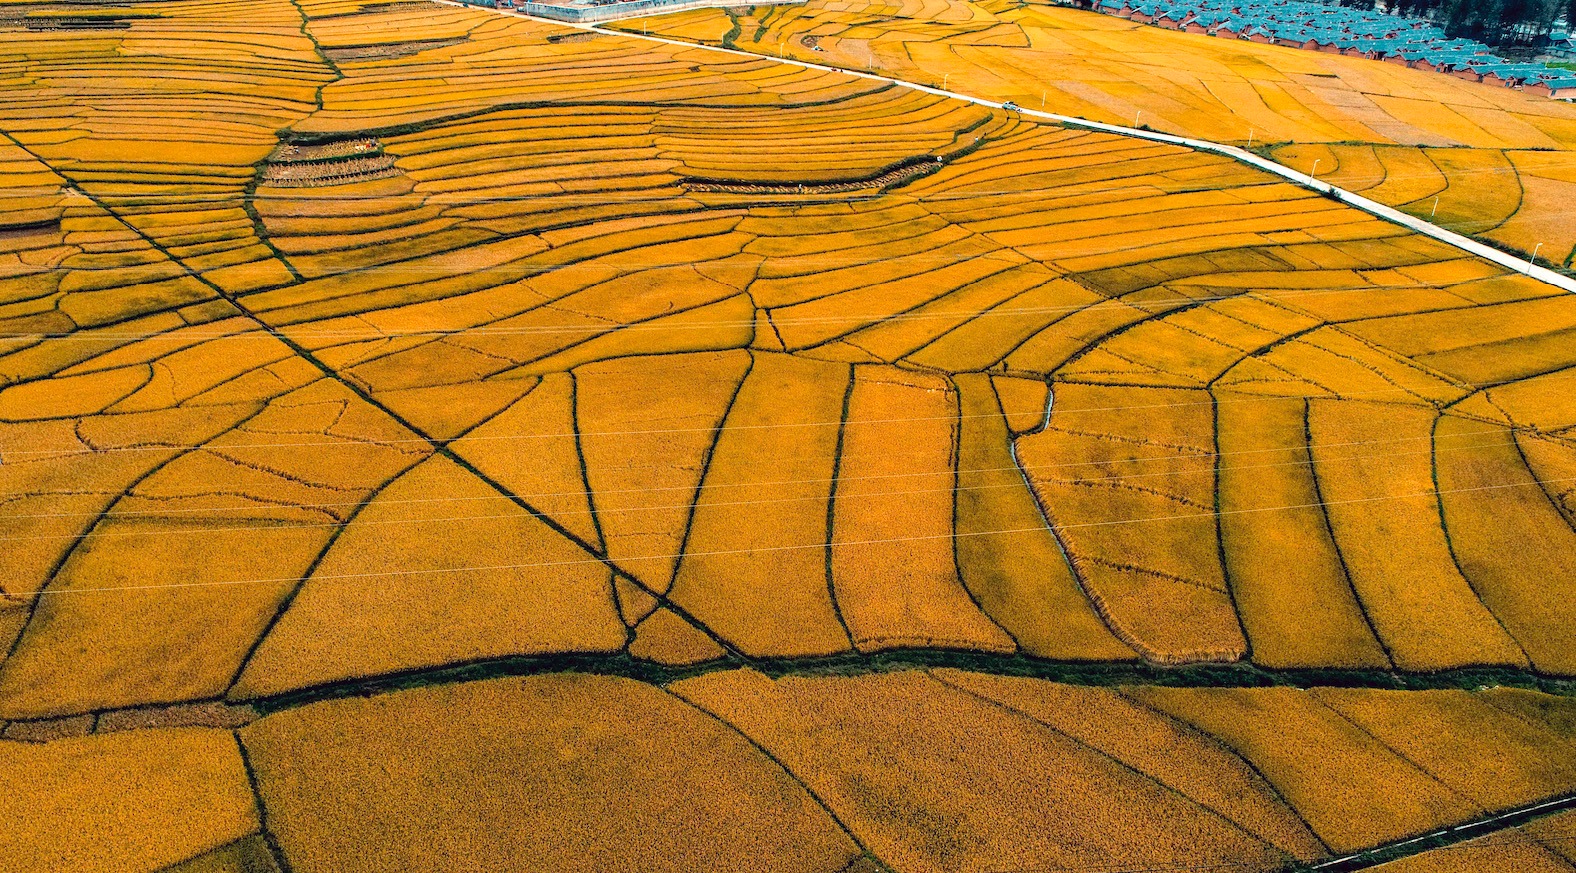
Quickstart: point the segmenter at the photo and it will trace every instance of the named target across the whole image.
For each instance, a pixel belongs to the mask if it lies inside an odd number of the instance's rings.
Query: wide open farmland
[[[696,10],[611,25],[628,30],[861,70],[1069,116],[1254,147],[1270,158],[1454,230],[1550,263],[1571,267],[1576,233],[1569,204],[1576,191],[1576,109],[1561,101],[1384,62],[1170,30],[1040,2],[869,2],[865,0],[809,0],[805,4]]]
[[[1576,297],[1225,157],[1049,123],[880,80],[428,2],[188,2],[0,6],[0,777],[0,869],[30,871],[662,870],[901,871],[1293,869],[1357,852],[1356,865],[1458,863],[1470,836],[1565,870],[1549,814],[1576,805]],[[713,11],[653,22],[698,29]],[[972,21],[1006,13],[955,3]],[[1463,192],[1451,209],[1489,208]]]

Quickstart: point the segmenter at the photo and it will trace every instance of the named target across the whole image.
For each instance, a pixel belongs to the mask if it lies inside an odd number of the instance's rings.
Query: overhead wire
[[[0,339],[101,342],[108,340],[148,341],[167,338],[180,341],[253,340],[262,335],[286,336],[299,341],[332,339],[348,341],[394,339],[409,337],[492,336],[579,333],[598,335],[615,331],[672,330],[704,330],[755,325],[755,319],[718,319],[690,321],[677,325],[655,323],[665,317],[689,312],[729,299],[724,297],[681,310],[659,312],[641,321],[622,323],[567,322],[506,327],[492,326],[542,310],[562,306],[570,296],[602,283],[595,284],[483,324],[399,329],[369,327],[365,330],[327,329],[291,325],[276,327],[260,326],[204,333],[201,324],[153,332],[134,332],[91,328],[63,333],[35,332],[0,332]],[[881,324],[936,320],[1018,317],[1026,315],[1067,314],[1110,309],[1157,310],[1151,316],[1164,316],[1168,305],[1190,306],[1244,299],[1267,301],[1293,300],[1306,296],[1417,290],[1448,290],[1451,286],[1425,282],[1294,288],[1243,288],[1232,293],[1183,294],[1178,288],[1220,288],[1206,281],[1197,284],[1183,280],[1153,286],[1176,294],[1171,298],[1125,299],[1129,294],[1081,304],[1042,306],[995,306],[985,310],[933,310],[922,306],[910,312],[811,316],[782,315],[781,311],[803,304],[795,303],[767,309],[774,325],[793,326],[847,323],[875,327]],[[1043,282],[1012,294],[1005,302],[1067,277],[1048,274]],[[353,312],[330,320],[362,319],[368,312]],[[1531,302],[1535,296],[1494,305]],[[1461,310],[1474,306],[1470,299],[1462,298]],[[843,266],[862,266],[870,262],[862,261]],[[445,296],[422,303],[453,299]],[[1317,317],[1288,310],[1288,314]],[[956,263],[956,259],[942,259],[942,263]],[[1457,284],[1470,285],[1476,279]]]
[[[1070,870],[1074,869],[1087,870],[1101,869],[1113,873],[1139,873],[1139,871],[1191,870],[1225,869],[1239,867],[1248,865],[1232,862],[1223,862],[1216,864],[1169,865],[1136,867],[1117,867],[1113,866],[1105,867],[1096,867],[1082,866],[1078,868],[1050,868],[1046,867],[1022,868],[1020,869],[1041,871],[1044,873],[1053,870],[1065,869]],[[1462,848],[1469,847],[1471,844],[1461,844],[1463,845],[1447,848]],[[1373,443],[1386,442],[1382,440],[1375,440]],[[1551,482],[1565,480],[1545,480]],[[1455,492],[1437,492],[1438,493],[1457,493]],[[1462,489],[1465,490],[1478,490],[1476,489]],[[1518,484],[1530,484],[1528,483],[1515,483]],[[241,584],[239,583],[227,583],[230,584]],[[911,419],[916,421],[921,419]],[[1428,492],[1432,494],[1435,492]]]
[[[837,501],[931,494],[951,494],[1032,487],[1032,483],[1093,486],[1147,479],[1218,474],[1215,465],[1199,468],[1045,480],[1044,471],[1072,467],[1097,467],[1153,461],[1216,461],[1227,453],[1216,452],[1128,459],[1110,459],[998,468],[951,468],[858,476],[843,475],[785,480],[711,483],[712,492],[724,490],[770,489],[801,485],[840,487],[845,483],[889,479],[930,479],[980,473],[1015,473],[1019,476],[992,483],[882,491],[840,492]],[[613,517],[635,513],[691,509],[693,502],[615,507],[593,505],[598,498],[671,492],[686,494],[698,492],[702,484],[544,492],[513,491],[482,496],[376,499],[382,509],[421,504],[461,504],[480,501],[511,503],[517,499],[539,510],[570,498],[585,499],[585,510],[559,511],[553,517]],[[269,514],[316,511],[332,516],[327,510],[360,507],[366,500],[331,503],[294,503],[258,497],[246,505],[192,508],[166,507],[126,512],[110,507],[102,511],[66,513],[0,514],[0,519],[94,518],[95,524],[137,518],[166,520],[198,514]],[[1247,450],[1239,454],[1308,454],[1306,459],[1231,467],[1231,472],[1371,462],[1375,460],[1455,452],[1514,445],[1512,433],[1502,429],[1451,434],[1451,439],[1487,433],[1511,438],[1441,447],[1431,436],[1339,443],[1341,447],[1427,441],[1430,447],[1419,451],[1374,453],[1316,460],[1311,453],[1316,446]],[[207,533],[255,529],[250,526],[105,531],[96,527],[78,534],[0,535],[0,542],[43,540],[80,540],[145,536],[200,535]],[[456,516],[416,515],[373,522],[358,518],[357,524],[436,524],[461,521],[518,519],[519,510],[505,514]],[[785,497],[709,500],[704,504],[711,508],[830,501],[832,496],[819,493]],[[152,502],[199,499],[209,494],[129,494],[125,497]],[[307,523],[271,523],[270,529],[338,527],[342,520]],[[1185,500],[1185,495],[1177,494],[1164,499]]]
[[[963,194],[957,195],[961,198],[965,197],[969,197],[984,196],[976,192],[972,192],[968,194]],[[522,435],[517,438],[531,438],[537,435]],[[587,434],[582,433],[578,436],[586,436]],[[1373,290],[1370,288],[1365,288],[1361,290]],[[920,419],[911,419],[908,421],[916,421]],[[267,447],[275,447],[275,445],[271,444]],[[53,454],[51,453],[45,452],[45,454]],[[638,329],[639,325],[634,327]],[[342,443],[334,443],[337,444],[344,444]],[[1011,314],[1009,313],[1002,313],[1005,314]],[[219,448],[225,448],[224,446]],[[1316,290],[1314,289],[1308,289],[1311,290]],[[627,329],[632,329],[630,328],[624,328]],[[1421,285],[1417,287],[1422,287]],[[1317,290],[1322,290],[1321,288]],[[936,317],[941,317],[940,315]],[[830,422],[826,424],[831,424]],[[377,441],[380,442],[382,441]]]
[[[111,586],[51,587],[24,595],[10,594],[12,598],[56,595],[220,587],[303,582],[310,579],[329,582],[353,579],[385,578],[553,568],[590,565],[607,565],[607,558],[591,556],[583,559],[363,572],[232,580],[220,580]],[[1412,493],[1216,511],[1057,524],[1056,530],[1061,531],[1202,518],[1212,518],[1290,510],[1429,498],[1447,494],[1477,493],[1523,487],[1544,487],[1548,485],[1576,481],[1576,476],[1453,489],[1437,489]],[[760,555],[796,551],[867,546],[1044,532],[1046,527],[1035,526],[937,534],[916,534],[854,541],[767,545],[746,548],[687,551],[680,553],[631,556],[618,556],[621,563],[630,564],[656,560],[681,560],[738,555]]]
[[[224,450],[308,448],[362,448],[368,446],[431,445],[432,440],[426,436],[372,437],[347,434],[331,440],[286,441],[278,440],[250,443],[218,442],[219,437],[194,444],[152,439],[141,445],[42,449],[0,449],[0,460],[38,456],[43,460],[88,455],[203,449]],[[632,428],[613,430],[580,430],[493,434],[464,434],[448,442],[471,445],[524,440],[650,436],[715,432],[717,425],[697,425],[688,427]],[[1283,402],[1303,396],[1246,394],[1236,397],[1113,405],[1071,407],[1054,405],[1054,387],[1050,396],[1053,400],[1039,416],[1043,422],[1049,414],[1073,415],[1112,412],[1131,412]],[[854,421],[857,425],[901,424],[998,418],[1006,411],[923,416],[885,416]],[[731,432],[794,430],[844,426],[845,419],[726,424]],[[1394,395],[1420,397],[1416,390],[1400,386],[1309,398],[1329,401],[1373,399]],[[1537,377],[1548,382],[1576,377],[1576,362],[1570,366]],[[1504,383],[1465,384],[1455,386],[1469,396],[1477,390],[1491,389]],[[1172,386],[1139,386],[1159,391],[1204,391],[1209,389]],[[1054,384],[1117,389],[1133,386],[1059,382]],[[30,420],[0,421],[0,435],[6,425],[28,425]],[[75,421],[93,416],[72,416],[42,421]],[[27,439],[38,440],[40,435],[29,433]]]

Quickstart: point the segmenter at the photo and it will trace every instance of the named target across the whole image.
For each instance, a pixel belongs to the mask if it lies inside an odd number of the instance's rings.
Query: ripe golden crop
[[[1544,284],[1218,155],[1055,124],[874,80],[450,7],[247,1],[258,25],[243,33],[216,7],[145,3],[151,15],[91,36],[30,30],[0,116],[0,539],[0,638],[16,644],[0,663],[0,714],[30,719],[236,695],[270,696],[465,663],[580,656],[689,665],[736,656],[860,658],[876,649],[945,649],[1082,661],[1250,661],[1264,668],[1436,669],[1489,663],[1566,674],[1557,575],[1572,517],[1569,370],[1576,303]],[[650,23],[691,33],[737,18],[739,43],[850,65],[858,49],[971,89],[1020,89],[1051,61],[1066,69],[1047,106],[1227,139],[1220,127],[1248,120],[1282,160],[1416,210],[1437,192],[1453,218],[1534,236],[1556,186],[1511,196],[1509,170],[1558,185],[1572,109],[1434,79],[1386,65],[1162,32],[1068,10],[959,2],[840,6],[819,1],[762,12],[694,12]],[[1158,71],[1208,68],[1221,90],[1199,91]],[[1511,519],[1548,545],[1504,554]],[[1497,447],[1454,454],[1487,421]],[[1223,116],[1221,95],[1242,97],[1245,115]]]
[[[732,724],[765,748],[819,796],[875,855],[901,869],[923,871],[1007,868],[1032,864],[1094,868],[1119,865],[1164,865],[1182,858],[1236,861],[1269,868],[1285,858],[1284,853],[1158,782],[1026,716],[915,672],[855,677],[788,677],[775,682],[750,670],[710,674],[674,684],[673,692]],[[1147,808],[1145,817],[1124,817],[1121,809]]]
[[[190,729],[152,729],[52,742],[45,746],[0,740],[0,769],[12,787],[0,799],[0,809],[14,821],[0,836],[0,853],[9,868],[20,871],[80,870],[86,873],[159,870],[256,832],[260,822],[235,738],[225,731]]]
[[[1477,805],[1459,795],[1377,739],[1320,702],[1313,693],[1290,689],[1252,690],[1137,688],[1124,690],[1128,696],[1217,737],[1227,748],[1251,762],[1333,852],[1343,852],[1473,818],[1481,811]],[[1330,777],[1335,773],[1364,772],[1364,780],[1344,783]]]
[[[808,870],[832,873],[845,869],[859,850],[802,786],[728,727],[656,687],[624,679],[570,674],[425,689],[377,699],[332,702],[255,723],[242,732],[274,833],[296,866],[376,871],[417,863],[440,871],[473,865],[549,870]],[[741,815],[770,825],[718,841],[715,835],[733,830]]]
[[[1440,827],[1571,787],[1572,706],[1567,698],[1525,691],[1401,692],[1357,689],[1086,687],[953,669],[777,678],[738,669],[704,672],[667,686],[578,672],[464,681],[289,703],[267,714],[236,706],[228,716],[200,707],[141,710],[145,722],[185,721],[189,727],[98,726],[97,733],[41,743],[0,739],[0,775],[17,776],[0,809],[17,820],[0,837],[9,867],[28,873],[61,868],[125,871],[275,869],[275,855],[293,869],[376,870],[413,863],[445,870],[476,861],[527,870],[913,870],[992,869],[1030,862],[1094,868],[1197,861],[1268,871]],[[1515,840],[1494,837],[1509,859],[1565,853],[1570,815],[1530,822]],[[740,814],[772,826],[736,832]],[[106,794],[135,801],[134,807],[102,802]]]
[[[1016,649],[1015,641],[976,608],[959,579],[952,535],[954,506],[951,461],[956,443],[957,396],[945,379],[872,366],[858,366],[848,395],[838,455],[834,496],[829,512],[831,531],[829,566],[833,591],[855,646],[863,652],[902,647],[934,647],[1003,652]]]

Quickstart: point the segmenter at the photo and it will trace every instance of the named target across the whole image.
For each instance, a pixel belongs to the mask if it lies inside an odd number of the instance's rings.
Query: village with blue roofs
[[[1475,40],[1449,37],[1444,30],[1426,20],[1305,0],[1281,0],[1277,2],[1244,2],[1232,0],[1097,0],[1095,10],[1137,22],[1182,31],[1375,59],[1564,100],[1576,99],[1576,71],[1535,63],[1519,63],[1500,57],[1488,46]],[[1570,51],[1576,44],[1569,33],[1557,31],[1549,35],[1551,51]]]

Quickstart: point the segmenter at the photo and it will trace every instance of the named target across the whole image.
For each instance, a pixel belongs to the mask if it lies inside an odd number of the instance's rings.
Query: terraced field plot
[[[1220,157],[1037,122],[879,82],[439,5],[135,3],[125,25],[87,36],[9,24],[0,117],[0,707],[0,773],[48,773],[7,817],[50,803],[0,849],[22,869],[267,869],[391,869],[394,859],[497,853],[499,869],[998,870],[1016,865],[1237,864],[1268,871],[1571,793],[1569,698],[1544,694],[1160,688],[1217,664],[1216,681],[1310,683],[1305,667],[1360,685],[1506,680],[1561,691],[1576,669],[1576,408],[1569,402],[1576,304],[1568,295]],[[141,772],[162,805],[137,823],[81,799],[131,789]],[[767,677],[823,665],[860,672],[902,661],[980,669],[854,677]],[[1122,692],[1000,677],[986,667],[1121,682]],[[720,836],[740,810],[782,825],[748,844]],[[968,741],[966,759],[936,759],[931,735]],[[485,683],[460,680],[522,670],[547,675]],[[676,811],[662,791],[715,804]],[[1400,726],[1436,723],[1427,746]]]
[[[1043,5],[994,2],[855,2],[812,0],[805,4],[688,11],[610,26],[877,73],[994,100],[1112,124],[1132,125],[1219,142],[1263,147],[1268,157],[1420,216],[1434,216],[1448,228],[1568,267],[1576,238],[1571,209],[1576,112],[1563,102],[1394,64],[1161,29],[1099,14]]]
[[[803,4],[695,10],[621,22],[610,26],[859,70],[869,69],[906,81],[946,87],[959,92],[1047,111],[1115,124],[1145,124],[1159,130],[1220,142],[1283,142],[1353,142],[1504,149],[1570,148],[1576,141],[1576,109],[1563,102],[1383,62],[1166,30],[1104,15],[1045,4],[957,0],[809,0]]]
[[[1430,148],[1336,144],[1332,145],[1287,145],[1268,152],[1275,160],[1306,172],[1314,169],[1325,180],[1454,230],[1531,256],[1536,251],[1538,264],[1570,267],[1576,247],[1576,214],[1570,207],[1576,188],[1576,154],[1566,151]]]

